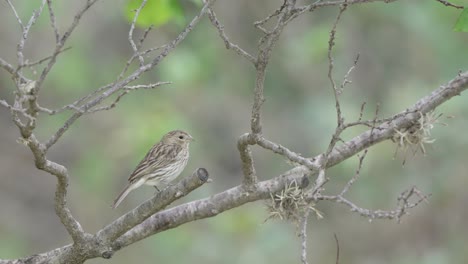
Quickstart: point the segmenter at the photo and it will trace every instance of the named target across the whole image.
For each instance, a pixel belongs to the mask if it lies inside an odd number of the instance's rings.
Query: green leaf
[[[465,8],[460,15],[453,29],[454,31],[463,32],[468,32],[468,8]]]
[[[140,12],[136,22],[136,25],[140,27],[148,27],[152,25],[156,27],[165,24],[169,22],[174,22],[177,24],[183,24],[185,21],[182,7],[179,2],[179,0],[148,0],[146,4]],[[125,14],[128,20],[131,22],[133,21],[135,15],[135,11],[139,8],[143,0],[129,0],[126,7]]]

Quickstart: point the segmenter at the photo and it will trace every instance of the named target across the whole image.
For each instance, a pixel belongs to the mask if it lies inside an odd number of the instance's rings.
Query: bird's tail
[[[131,191],[136,188],[135,184],[129,183],[127,185],[117,197],[114,201],[112,208],[115,209],[125,198],[130,192]]]

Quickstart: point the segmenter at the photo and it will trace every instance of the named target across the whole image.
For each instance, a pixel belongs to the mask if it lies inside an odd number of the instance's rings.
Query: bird
[[[114,201],[112,208],[115,209],[131,191],[143,185],[143,184],[153,186],[159,191],[158,186],[162,186],[167,185],[178,177],[187,164],[189,157],[189,146],[190,142],[194,141],[193,137],[187,132],[180,130],[175,130],[169,132],[162,137],[160,141],[153,146],[130,175],[126,186]]]

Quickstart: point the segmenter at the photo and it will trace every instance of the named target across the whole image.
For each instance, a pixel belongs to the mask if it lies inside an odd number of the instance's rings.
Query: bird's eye
[[[184,139],[184,136],[181,135],[180,137],[179,135],[179,139]]]

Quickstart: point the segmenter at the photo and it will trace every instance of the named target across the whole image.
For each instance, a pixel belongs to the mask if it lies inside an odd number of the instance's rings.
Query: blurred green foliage
[[[157,27],[166,23],[170,21],[174,22],[180,25],[184,25],[185,19],[181,5],[179,0],[148,0],[145,5],[145,6],[141,11],[137,19],[136,24],[141,27],[148,27],[152,25]],[[129,0],[126,6],[125,14],[127,18],[130,22],[134,20],[135,12],[142,4],[143,0]]]
[[[468,32],[468,8],[465,8],[460,15],[454,27],[454,31],[464,32]]]

